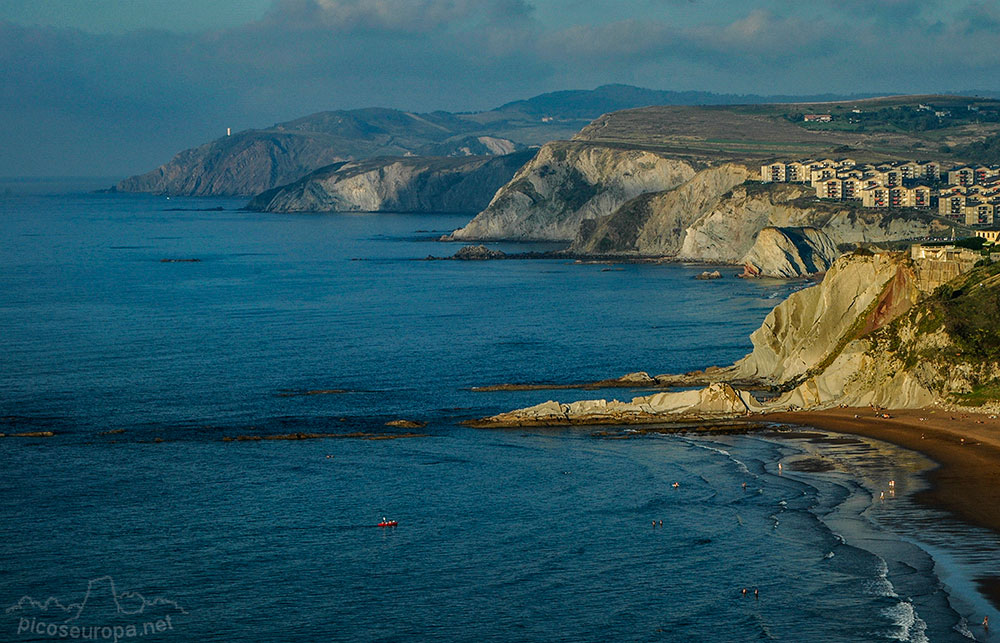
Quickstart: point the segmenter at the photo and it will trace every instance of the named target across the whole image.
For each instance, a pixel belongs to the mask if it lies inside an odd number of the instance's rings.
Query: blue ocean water
[[[967,581],[992,561],[993,536],[950,525],[907,500],[929,463],[887,444],[818,434],[748,436],[598,435],[592,430],[485,431],[461,427],[457,422],[546,400],[594,397],[592,390],[473,393],[470,387],[507,382],[573,382],[613,377],[633,369],[665,374],[731,362],[749,350],[748,336],[775,304],[803,284],[692,279],[703,267],[672,265],[582,265],[560,260],[486,262],[421,261],[457,249],[433,240],[468,219],[449,215],[271,215],[238,211],[243,201],[11,190],[0,196],[0,433],[55,431],[54,438],[6,437],[0,447],[0,640],[80,639],[49,625],[92,625],[96,640],[257,641],[373,640],[940,641],[984,638],[971,619],[990,610]],[[303,432],[387,434],[394,419],[426,421],[425,438],[226,442],[225,437]],[[878,503],[873,494],[889,479],[897,480],[898,497]],[[374,527],[383,515],[400,521],[397,528]],[[820,474],[796,462],[828,462]]]

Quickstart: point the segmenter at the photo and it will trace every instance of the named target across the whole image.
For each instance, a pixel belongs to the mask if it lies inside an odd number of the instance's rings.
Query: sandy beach
[[[829,410],[777,413],[766,416],[768,420],[815,427],[847,434],[861,435],[883,440],[924,454],[940,466],[928,474],[930,488],[916,495],[917,501],[951,513],[967,523],[989,529],[1000,535],[1000,420],[984,415],[937,409],[903,410],[888,411],[890,418],[876,417],[874,410],[867,408],[841,408]],[[1000,576],[977,579],[982,592],[1000,609]]]

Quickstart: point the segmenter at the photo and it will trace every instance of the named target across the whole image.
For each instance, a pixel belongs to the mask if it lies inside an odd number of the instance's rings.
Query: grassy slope
[[[606,144],[653,149],[681,156],[711,159],[760,160],[771,158],[850,156],[860,161],[875,161],[902,158],[938,159],[949,162],[960,162],[962,147],[1000,130],[1000,101],[943,96],[909,96],[827,103],[718,106],[660,106],[627,110],[603,116],[582,130],[576,139]],[[806,124],[800,120],[803,113],[832,113],[835,121],[824,124]],[[933,117],[933,129],[928,129],[926,111],[916,109],[923,103],[937,110],[949,111],[954,115],[940,119]],[[847,122],[846,118],[860,118],[853,109],[861,109],[866,120],[863,127]],[[970,103],[979,108],[979,112],[968,111]]]
[[[1000,400],[1000,381],[996,377],[1000,354],[1000,262],[984,262],[973,270],[940,287],[906,314],[873,333],[874,350],[895,353],[906,369],[912,369],[925,362],[935,364],[942,374],[961,367],[962,372],[974,373],[971,392],[954,396],[953,401],[966,405],[978,406],[988,402]],[[945,345],[921,343],[921,339],[942,332],[946,333],[948,340]]]

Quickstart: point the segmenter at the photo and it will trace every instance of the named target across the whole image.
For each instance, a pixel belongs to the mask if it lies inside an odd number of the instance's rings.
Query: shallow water
[[[149,640],[810,640],[969,640],[953,628],[985,608],[963,583],[990,562],[953,543],[981,541],[944,527],[931,544],[944,553],[928,558],[912,525],[944,523],[905,499],[925,463],[885,445],[739,436],[600,438],[588,430],[485,431],[462,428],[455,422],[541,401],[593,397],[587,390],[473,393],[471,386],[516,381],[589,381],[638,369],[665,374],[731,362],[749,350],[748,336],[776,302],[803,284],[692,279],[703,267],[631,265],[620,271],[562,261],[447,262],[418,260],[458,249],[432,240],[468,217],[399,215],[263,215],[236,211],[240,201],[141,196],[16,194],[0,197],[4,233],[0,239],[0,432],[54,430],[56,437],[0,439],[0,607],[14,606],[23,595],[79,602],[93,586],[76,624],[138,626],[171,616],[170,625]],[[426,437],[391,440],[222,442],[222,437],[302,431],[387,433],[386,420],[424,420]],[[28,601],[0,615],[0,640],[49,640],[44,624],[66,616]],[[805,455],[835,463],[826,473],[775,470],[776,462]],[[877,503],[871,496],[886,474],[899,480],[893,503]],[[373,527],[383,515],[400,521],[394,530]],[[220,206],[224,212],[165,211]]]

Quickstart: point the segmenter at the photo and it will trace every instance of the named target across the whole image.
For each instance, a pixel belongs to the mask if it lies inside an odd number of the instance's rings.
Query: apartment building
[[[943,173],[941,164],[935,161],[908,161],[858,165],[853,159],[828,159],[779,162],[761,166],[761,176],[765,182],[791,182],[808,183],[815,189],[817,197],[823,199],[860,201],[864,208],[931,208],[936,196],[938,214],[969,225],[992,225],[994,221],[1000,222],[1000,167],[975,166],[961,167]],[[953,183],[936,192],[920,181],[939,181],[943,174]]]

